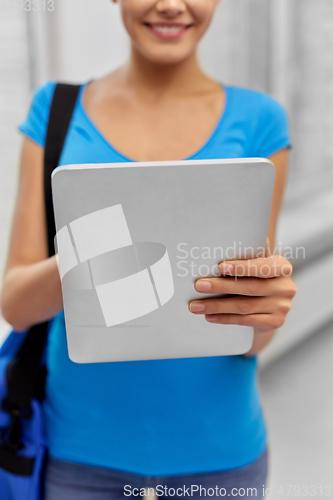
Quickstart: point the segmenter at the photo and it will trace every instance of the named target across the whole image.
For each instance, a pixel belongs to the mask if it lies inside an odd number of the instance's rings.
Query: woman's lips
[[[150,32],[158,38],[165,40],[175,40],[181,38],[185,33],[192,25],[179,24],[149,23],[143,23],[148,28]]]

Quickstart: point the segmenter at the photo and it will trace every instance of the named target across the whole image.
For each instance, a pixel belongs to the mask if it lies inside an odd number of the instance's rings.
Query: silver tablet
[[[265,158],[241,159],[101,164],[67,165],[56,168],[52,175],[52,190],[57,234],[55,240],[58,265],[62,287],[69,356],[72,361],[82,363],[234,355],[248,351],[253,343],[253,328],[235,325],[220,325],[207,322],[202,315],[194,315],[187,309],[190,299],[209,297],[194,290],[194,283],[199,277],[220,276],[217,266],[220,261],[236,258],[250,258],[263,254],[266,244],[275,176],[274,165]]]

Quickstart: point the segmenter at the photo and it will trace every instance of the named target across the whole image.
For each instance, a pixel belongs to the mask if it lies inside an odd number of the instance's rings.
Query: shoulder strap
[[[78,93],[80,86],[61,83],[58,83],[55,89],[52,103],[50,111],[48,127],[46,138],[44,158],[44,190],[46,213],[46,217],[48,232],[48,240],[49,256],[54,255],[54,239],[56,232],[52,200],[51,187],[51,176],[52,172],[58,165],[64,143],[74,107],[76,102]]]
[[[48,321],[30,327],[15,358],[7,366],[7,384],[8,390],[6,398],[2,403],[2,408],[10,413],[12,418],[11,424],[7,431],[5,441],[3,435],[0,447],[0,466],[4,468],[1,451],[5,450],[7,464],[11,463],[11,472],[17,474],[30,475],[31,464],[20,460],[16,462],[14,458],[24,458],[22,457],[13,457],[8,462],[8,452],[15,452],[21,447],[20,440],[20,424],[19,419],[23,417],[29,418],[31,414],[31,401],[34,394],[47,333]],[[44,192],[48,239],[49,256],[55,255],[54,247],[55,227],[51,188],[51,173],[58,165],[62,149],[76,101],[80,86],[61,83],[58,83],[55,89],[51,106],[48,124],[44,154]]]

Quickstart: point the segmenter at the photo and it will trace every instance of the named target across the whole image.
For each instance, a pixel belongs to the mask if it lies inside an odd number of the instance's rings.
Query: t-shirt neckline
[[[225,93],[225,101],[223,109],[210,135],[203,145],[193,154],[178,161],[192,160],[203,153],[206,148],[212,143],[215,137],[219,131],[222,125],[225,121],[230,109],[230,95],[228,86],[218,82],[223,89]],[[137,160],[127,157],[114,147],[89,116],[84,106],[83,99],[84,92],[88,84],[94,80],[90,79],[82,84],[80,89],[79,98],[79,105],[83,115],[86,120],[103,141],[109,149],[122,159],[127,162],[137,162]]]

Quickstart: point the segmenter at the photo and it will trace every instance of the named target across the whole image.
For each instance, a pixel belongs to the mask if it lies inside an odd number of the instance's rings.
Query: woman
[[[266,431],[255,379],[257,362],[256,355],[274,337],[274,330],[283,324],[295,292],[295,286],[290,278],[291,266],[283,257],[276,256],[246,261],[240,274],[240,262],[228,262],[229,275],[244,274],[237,280],[221,277],[197,280],[196,289],[201,292],[233,294],[229,298],[192,301],[189,307],[193,314],[204,315],[214,329],[217,324],[237,324],[254,326],[256,331],[252,348],[243,356],[234,356],[77,365],[68,359],[60,280],[55,257],[47,258],[46,229],[43,202],[43,151],[48,116],[55,83],[49,80],[35,91],[28,116],[19,128],[25,135],[22,153],[19,189],[1,300],[3,316],[18,330],[25,330],[31,325],[55,316],[49,338],[47,361],[48,374],[44,410],[50,457],[46,469],[45,492],[47,500],[101,499],[143,495],[143,487],[157,487],[157,494],[168,496],[204,496],[203,488],[214,488],[206,495],[244,497],[255,495],[246,488],[257,488],[256,497],[262,497],[267,471],[267,448]],[[119,0],[123,21],[131,39],[131,55],[127,64],[98,80],[85,82],[81,88],[59,164],[243,157],[269,157],[276,167],[276,179],[269,231],[270,249],[274,247],[275,231],[287,172],[289,137],[286,113],[277,102],[265,94],[245,89],[221,85],[205,75],[197,64],[196,47],[210,23],[218,0]]]

